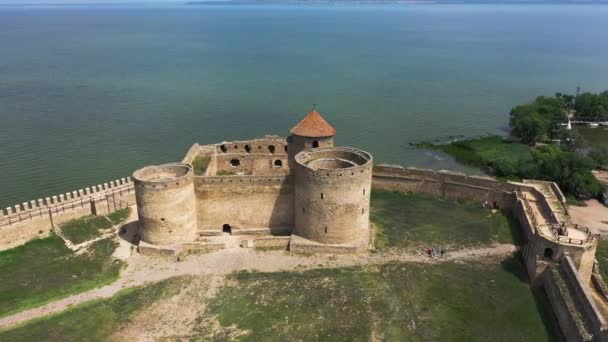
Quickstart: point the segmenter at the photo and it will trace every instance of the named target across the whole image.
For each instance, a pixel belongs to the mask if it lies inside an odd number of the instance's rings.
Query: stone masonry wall
[[[233,230],[268,228],[274,234],[289,234],[293,225],[293,199],[294,191],[293,176],[228,176],[206,177],[194,177],[194,183],[197,207],[196,211],[199,231],[221,232],[224,224],[230,225]]]
[[[294,205],[295,222],[294,233],[299,236],[318,243],[329,244],[343,244],[366,241],[369,236],[369,216],[372,170],[372,157],[366,152],[348,148],[335,148],[321,149],[302,152],[296,156],[296,189]]]
[[[72,219],[95,213],[102,214],[131,205],[135,203],[133,183],[130,177],[126,177],[117,180],[81,189],[27,202],[0,210],[0,250],[11,248],[24,243],[34,238],[47,236],[53,227]]]

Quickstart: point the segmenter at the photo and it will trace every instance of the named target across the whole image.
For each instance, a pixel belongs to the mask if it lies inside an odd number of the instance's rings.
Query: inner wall
[[[353,167],[358,165],[353,162],[348,160],[337,158],[323,158],[321,159],[313,160],[306,165],[313,170],[324,169],[339,169]]]

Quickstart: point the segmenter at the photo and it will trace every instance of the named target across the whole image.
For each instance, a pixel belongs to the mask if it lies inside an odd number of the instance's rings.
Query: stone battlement
[[[95,197],[105,196],[133,190],[133,181],[131,177],[124,177],[119,179],[101,184],[83,188],[73,191],[38,199],[7,207],[0,211],[0,227],[4,226],[9,219],[13,219],[13,222],[17,222],[33,213],[35,215],[42,210],[49,210],[47,208],[68,207],[72,204],[86,202]]]

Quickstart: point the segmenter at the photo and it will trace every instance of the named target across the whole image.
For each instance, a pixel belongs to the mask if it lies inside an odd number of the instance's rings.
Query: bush
[[[193,169],[195,175],[204,175],[210,162],[211,158],[208,156],[197,156],[193,161],[192,163]]]

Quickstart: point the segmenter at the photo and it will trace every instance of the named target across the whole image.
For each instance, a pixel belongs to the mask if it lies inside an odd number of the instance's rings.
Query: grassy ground
[[[107,229],[112,227],[112,222],[106,216],[100,216],[88,215],[77,219],[74,219],[60,225],[61,231],[64,236],[74,244],[78,244],[95,238],[101,235],[101,229]]]
[[[193,160],[192,164],[195,176],[196,175],[204,175],[207,169],[211,159],[211,157],[207,156],[198,156]]]
[[[186,337],[191,340],[228,340],[229,332],[238,331],[240,341],[368,341],[373,338],[391,341],[553,341],[559,338],[551,333],[555,327],[547,323],[552,320],[544,310],[546,303],[538,302],[524,281],[525,275],[522,265],[513,258],[499,264],[470,264],[444,263],[432,266],[409,263],[395,263],[364,268],[321,269],[302,272],[254,273],[242,272],[229,277],[230,281],[212,298],[200,303],[201,312],[192,335]],[[175,293],[175,279],[142,289],[123,292],[113,298],[81,306],[49,318],[45,318],[0,334],[0,340],[39,341],[106,340],[112,332],[132,323],[133,313],[157,299]],[[213,327],[209,320],[219,320],[219,327]],[[163,317],[149,318],[157,320]]]
[[[130,213],[130,208],[124,208],[113,212],[106,216],[99,216],[89,215],[76,219],[71,220],[65,223],[60,225],[62,234],[75,245],[98,237],[102,234],[102,230],[108,229],[126,220]]]
[[[222,326],[234,325],[251,333],[241,339],[246,341],[269,340],[297,340],[305,336],[312,340],[335,341],[368,341],[373,336],[390,341],[405,340],[420,341],[439,340],[462,341],[552,341],[551,328],[545,325],[543,315],[539,314],[536,301],[527,284],[522,280],[526,275],[519,261],[509,260],[500,265],[467,264],[446,263],[430,267],[418,264],[390,264],[368,269],[317,270],[300,273],[252,274],[242,273],[235,276],[238,282],[220,293],[210,305],[211,313],[217,315]]]
[[[377,228],[376,247],[380,249],[395,247],[423,249],[431,246],[438,247],[445,246],[456,248],[473,246],[488,245],[494,242],[519,244],[520,234],[520,229],[515,221],[498,212],[494,213],[481,207],[480,203],[465,203],[419,194],[406,194],[397,192],[379,191],[373,191],[371,204],[372,208],[371,219]]]
[[[116,243],[108,239],[101,240],[94,243],[89,247],[89,252],[78,255],[66,248],[62,240],[54,235],[45,239],[33,240],[21,246],[8,250],[0,252],[0,273],[2,277],[0,284],[0,316],[6,315],[42,304],[69,295],[110,283],[117,279],[122,262],[115,260],[111,256],[116,247]]]
[[[608,240],[599,240],[596,252],[596,257],[598,261],[600,267],[600,271],[604,280],[604,281],[608,283]]]
[[[111,213],[107,216],[108,218],[112,223],[112,224],[116,225],[123,222],[129,217],[131,210],[129,207],[121,209],[115,211]]]
[[[126,289],[110,299],[98,300],[80,305],[53,316],[37,319],[11,330],[0,333],[0,340],[9,341],[105,341],[123,324],[128,324],[128,319],[135,313],[156,301],[177,293],[182,280],[174,278],[141,288]]]
[[[434,144],[424,143],[417,145],[422,148],[428,148],[442,151],[452,156],[459,162],[469,165],[483,167],[489,164],[490,162],[503,161],[513,164],[522,159],[531,159],[530,147],[524,144],[507,140],[498,136],[490,136],[488,137],[458,141],[448,144]]]

